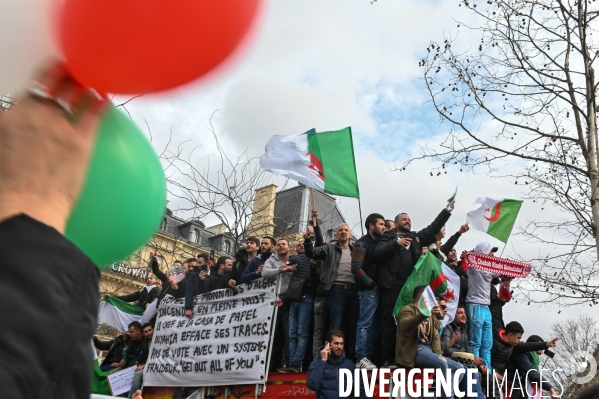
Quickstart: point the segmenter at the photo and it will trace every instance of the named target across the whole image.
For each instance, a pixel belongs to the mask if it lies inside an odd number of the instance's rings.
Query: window
[[[231,250],[231,245],[229,241],[225,241],[224,244],[224,252],[229,254]]]
[[[191,242],[198,243],[200,238],[200,234],[198,229],[194,229],[191,232],[189,241],[190,240]]]
[[[160,230],[165,231],[166,231],[167,225],[167,218],[164,218],[162,221],[162,222],[160,226]]]

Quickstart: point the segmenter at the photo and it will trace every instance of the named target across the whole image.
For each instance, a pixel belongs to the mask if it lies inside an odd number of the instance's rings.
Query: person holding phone
[[[410,216],[405,212],[399,213],[395,218],[395,228],[384,233],[377,241],[374,253],[374,260],[376,265],[377,279],[377,285],[380,292],[380,305],[382,313],[381,356],[383,363],[383,367],[396,367],[395,360],[395,344],[396,324],[393,315],[393,311],[397,298],[407,279],[412,272],[422,252],[422,248],[430,245],[436,242],[438,234],[449,219],[454,208],[454,202],[443,209],[429,226],[419,231],[411,231],[412,225]]]
[[[306,384],[311,390],[315,391],[318,398],[325,399],[336,399],[340,397],[339,386],[339,371],[342,369],[348,369],[353,375],[355,367],[354,363],[345,356],[344,345],[345,335],[341,330],[332,329],[327,332],[325,339],[325,343],[316,359],[311,362],[308,372]],[[364,390],[360,384],[360,393],[355,392],[353,397],[366,398]]]

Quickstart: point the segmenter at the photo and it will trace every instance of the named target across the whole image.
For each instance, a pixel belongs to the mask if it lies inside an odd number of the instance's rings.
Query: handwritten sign
[[[113,397],[130,391],[132,384],[135,372],[136,366],[130,367],[111,374],[107,376],[108,383],[111,390]]]
[[[185,387],[260,384],[266,382],[265,367],[275,300],[276,277],[266,279],[262,278],[239,286],[234,290],[224,288],[194,297],[193,318],[188,320],[185,316],[184,298],[176,299],[168,295],[161,301],[149,356],[144,371],[144,386],[168,386]]]

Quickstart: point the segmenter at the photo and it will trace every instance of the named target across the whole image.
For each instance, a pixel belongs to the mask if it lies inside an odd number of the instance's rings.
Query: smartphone
[[[210,260],[214,260],[215,258],[215,251],[213,248],[210,253],[209,258]]]

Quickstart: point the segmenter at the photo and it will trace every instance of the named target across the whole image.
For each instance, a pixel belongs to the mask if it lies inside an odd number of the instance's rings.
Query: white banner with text
[[[201,387],[264,383],[270,332],[276,295],[276,278],[254,280],[249,283],[238,286],[235,290],[223,289],[196,296],[194,302],[192,319],[185,318],[184,298],[176,299],[168,295],[161,301],[148,360],[144,370],[144,386]]]

